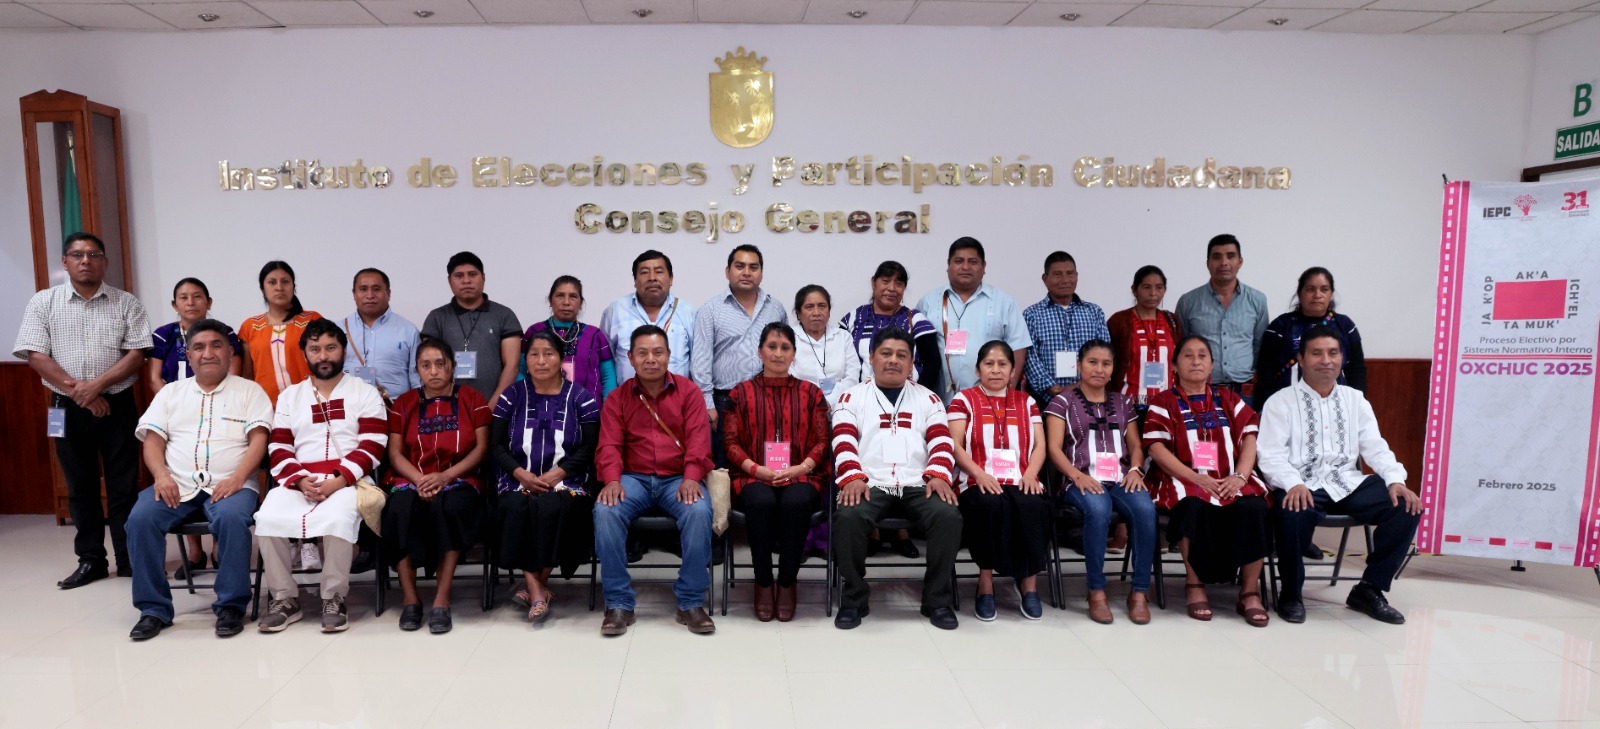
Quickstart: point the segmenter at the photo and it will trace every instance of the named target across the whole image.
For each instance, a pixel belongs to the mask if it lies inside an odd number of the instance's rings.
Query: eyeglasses
[[[93,261],[100,261],[106,259],[106,254],[98,251],[91,251],[87,252],[81,251],[73,251],[65,254],[66,258],[76,261],[81,261],[87,259]]]

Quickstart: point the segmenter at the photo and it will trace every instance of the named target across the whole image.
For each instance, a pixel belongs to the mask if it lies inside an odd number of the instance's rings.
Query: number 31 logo
[[[1564,204],[1561,211],[1570,211],[1588,208],[1587,197],[1587,191],[1568,192],[1563,194]]]

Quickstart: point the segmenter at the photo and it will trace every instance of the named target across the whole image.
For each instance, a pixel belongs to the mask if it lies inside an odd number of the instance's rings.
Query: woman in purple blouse
[[[525,340],[524,362],[529,374],[505,389],[494,407],[489,449],[499,470],[500,566],[522,571],[527,585],[515,593],[512,601],[528,609],[528,620],[541,623],[548,617],[552,595],[547,584],[552,570],[558,566],[565,577],[589,558],[593,543],[592,515],[593,497],[588,490],[599,429],[600,407],[593,394],[563,377],[563,340],[551,330],[532,332]]]
[[[597,402],[603,402],[604,396],[617,386],[612,350],[606,334],[597,327],[579,322],[578,318],[583,305],[582,281],[570,275],[562,275],[554,281],[547,297],[552,313],[551,317],[528,328],[524,336],[524,348],[530,336],[539,331],[553,331],[561,345],[562,358],[561,367],[566,379],[595,396]]]

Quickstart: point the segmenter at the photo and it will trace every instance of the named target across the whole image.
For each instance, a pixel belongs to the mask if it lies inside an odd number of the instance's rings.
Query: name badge
[[[66,436],[66,409],[53,407],[48,409],[47,416],[47,437],[54,438],[61,438]]]
[[[570,361],[563,361],[561,366],[565,379],[570,382],[575,381],[575,364]]]
[[[353,375],[373,386],[377,386],[377,374],[375,368],[364,366],[357,366],[352,372]]]
[[[949,331],[946,337],[946,350],[948,354],[957,355],[965,355],[967,352],[968,332],[964,330]]]
[[[1193,443],[1194,469],[1199,470],[1210,471],[1214,473],[1219,472],[1218,459],[1218,444],[1214,442],[1204,441]]]
[[[775,472],[781,472],[791,466],[791,446],[789,442],[769,442],[765,444],[765,466]]]
[[[897,433],[892,431],[884,434],[880,437],[882,444],[882,456],[885,462],[892,464],[901,465],[909,463],[911,450],[909,442],[910,432],[903,430]]]
[[[1069,352],[1064,351],[1055,353],[1055,369],[1057,378],[1078,378],[1078,366],[1075,352]]]
[[[455,353],[456,366],[455,377],[458,379],[475,379],[477,376],[476,367],[477,353],[470,351],[463,351]]]
[[[1142,384],[1144,388],[1164,389],[1168,387],[1167,378],[1169,370],[1165,362],[1150,362],[1146,361],[1142,366]]]
[[[996,449],[990,453],[989,463],[992,473],[998,481],[1020,484],[1022,477],[1016,449]]]
[[[835,382],[833,378],[829,377],[824,377],[821,379],[820,386],[821,390],[826,394],[831,394],[835,386]]]
[[[1120,482],[1123,475],[1119,456],[1113,452],[1094,452],[1093,457],[1095,479],[1104,482]]]

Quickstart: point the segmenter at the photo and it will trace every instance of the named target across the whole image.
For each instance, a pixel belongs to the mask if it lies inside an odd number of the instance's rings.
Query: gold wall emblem
[[[739,47],[736,52],[727,53],[723,58],[714,59],[721,71],[709,75],[710,87],[710,122],[714,135],[723,143],[736,148],[752,147],[762,142],[769,136],[774,120],[773,74],[762,69],[767,59]]]

